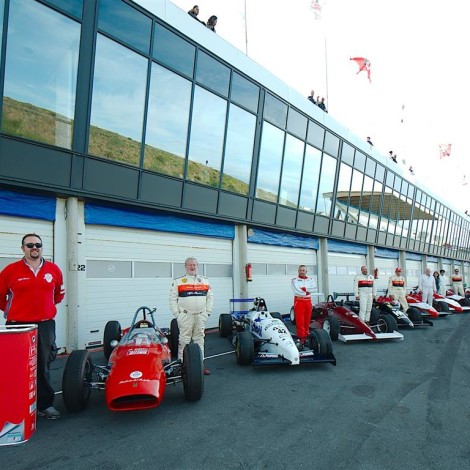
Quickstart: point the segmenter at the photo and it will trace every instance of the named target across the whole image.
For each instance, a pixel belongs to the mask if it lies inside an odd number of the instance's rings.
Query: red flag
[[[363,71],[366,71],[369,80],[371,83],[371,76],[370,78],[371,72],[371,62],[367,59],[363,57],[355,57],[349,59],[354,61],[358,64],[359,68],[358,72],[356,73],[358,74]]]
[[[450,157],[451,153],[451,144],[440,144],[439,147],[440,155],[440,159],[447,157]]]
[[[320,20],[322,17],[323,1],[320,2],[320,0],[312,0],[311,3],[311,8],[313,9],[315,17],[315,19]]]

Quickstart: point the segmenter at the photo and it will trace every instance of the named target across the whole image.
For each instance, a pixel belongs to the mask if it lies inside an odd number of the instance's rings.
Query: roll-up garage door
[[[173,277],[184,275],[184,262],[187,257],[196,257],[199,263],[199,273],[208,276],[214,295],[214,304],[213,313],[207,324],[208,328],[217,326],[219,313],[227,310],[228,300],[233,297],[232,268],[232,240],[137,229],[107,226],[86,225],[86,286],[85,307],[82,311],[79,323],[79,344],[87,347],[102,343],[103,329],[108,320],[118,320],[123,327],[128,326],[136,310],[141,306],[156,307],[156,321],[160,327],[168,327],[173,317],[169,309],[169,293]]]
[[[383,294],[388,287],[389,278],[394,274],[396,269],[398,265],[398,260],[391,258],[381,258],[375,257],[375,265],[378,270],[378,279],[375,280],[375,283],[377,291],[377,295]]]
[[[264,297],[269,311],[277,311],[283,314],[288,314],[293,304],[293,294],[291,286],[291,280],[298,275],[298,266],[302,264],[306,265],[307,269],[307,275],[314,278],[318,287],[317,264],[316,250],[267,245],[256,243],[248,243],[247,257],[253,268],[253,280],[249,284],[248,288],[250,297]]]
[[[407,291],[411,291],[413,287],[418,286],[419,276],[424,272],[422,266],[422,261],[415,260],[411,260],[407,259],[406,262],[407,266],[406,279],[406,283]]]
[[[354,277],[361,272],[360,267],[367,264],[365,255],[357,254],[333,253],[328,253],[329,277],[330,292],[327,294],[333,294],[333,292],[350,293],[354,293]]]

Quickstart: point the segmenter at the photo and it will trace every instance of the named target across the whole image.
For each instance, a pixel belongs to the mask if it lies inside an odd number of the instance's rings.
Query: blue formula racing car
[[[309,363],[322,363],[326,362],[336,365],[336,359],[333,354],[331,339],[327,331],[320,329],[313,329],[310,333],[307,346],[300,346],[295,335],[291,333],[282,320],[281,315],[277,312],[270,313],[263,298],[255,298],[253,299],[231,299],[231,307],[239,302],[253,302],[253,307],[246,311],[237,311],[231,308],[231,314],[220,314],[219,319],[219,334],[223,337],[230,337],[235,348],[237,362],[241,365],[274,365],[283,364],[292,366]]]

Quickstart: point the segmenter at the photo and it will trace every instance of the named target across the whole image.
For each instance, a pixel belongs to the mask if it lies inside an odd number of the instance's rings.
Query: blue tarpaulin
[[[56,198],[32,195],[0,189],[0,214],[51,221],[55,221],[56,211]]]

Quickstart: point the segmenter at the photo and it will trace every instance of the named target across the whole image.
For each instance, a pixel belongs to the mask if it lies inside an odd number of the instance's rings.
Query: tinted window
[[[230,77],[230,72],[229,68],[203,52],[200,50],[198,54],[196,79],[200,83],[224,96],[228,96],[229,81]]]
[[[80,25],[74,21],[39,3],[26,0],[12,0],[10,4],[9,26],[6,53],[5,78],[2,123],[1,130],[5,133],[67,148],[71,147],[73,120],[74,116]]]
[[[95,61],[89,145],[89,152],[106,158],[134,165],[139,165],[144,109],[144,100],[147,72],[147,60],[141,56],[103,36],[98,34]]]
[[[366,155],[359,151],[356,151],[355,155],[354,166],[356,168],[362,172],[364,171],[364,169],[366,161]]]
[[[341,154],[341,159],[343,163],[347,163],[352,166],[354,159],[354,148],[345,142],[343,142],[343,144]]]
[[[321,170],[318,199],[316,212],[323,215],[329,216],[331,208],[331,201],[333,193],[337,160],[323,153],[323,158]]]
[[[227,102],[221,98],[199,87],[195,87],[193,113],[191,123],[191,132],[187,178],[190,180],[215,187],[219,186],[220,173],[227,106]]]
[[[180,178],[184,177],[184,167],[186,151],[191,93],[191,82],[156,64],[152,64],[152,71],[148,106],[144,168]]]
[[[300,187],[299,183],[301,176],[304,146],[304,142],[289,135],[287,135],[284,155],[280,194],[279,195],[279,203],[291,207],[297,207]]]
[[[303,174],[300,199],[300,209],[307,211],[314,211],[315,209],[316,199],[319,179],[321,158],[321,152],[307,144],[305,155]]]
[[[70,14],[80,19],[82,18],[83,0],[47,0],[48,3],[55,5]]]
[[[288,115],[288,121],[287,126],[288,130],[302,139],[305,139],[306,135],[307,125],[307,118],[295,110],[290,107]]]
[[[333,156],[337,157],[338,156],[339,146],[339,137],[335,136],[329,132],[326,132],[325,139],[324,147],[324,151],[328,153]]]
[[[115,37],[143,52],[148,54],[150,43],[150,35],[152,22],[151,19],[122,1],[116,0],[99,0],[99,7],[98,28],[109,33]]]
[[[195,47],[183,39],[162,26],[156,23],[155,28],[153,54],[154,58],[191,78],[193,77],[195,54]]]
[[[231,99],[242,106],[254,112],[256,112],[258,108],[259,96],[259,87],[254,84],[241,76],[234,71],[232,76],[231,93]]]
[[[320,126],[313,121],[309,121],[309,126],[308,130],[307,141],[311,144],[320,149],[322,149],[324,140],[325,130]]]
[[[264,117],[274,124],[275,124],[284,129],[286,125],[287,111],[287,105],[268,93],[267,92],[265,98],[264,113]]]
[[[256,120],[255,116],[232,104],[230,106],[223,172],[222,188],[231,191],[242,194],[248,194],[252,162],[253,149]]]
[[[268,201],[277,202],[277,197],[279,185],[281,164],[284,139],[284,132],[265,122],[264,122],[262,135],[257,178],[256,197]]]

